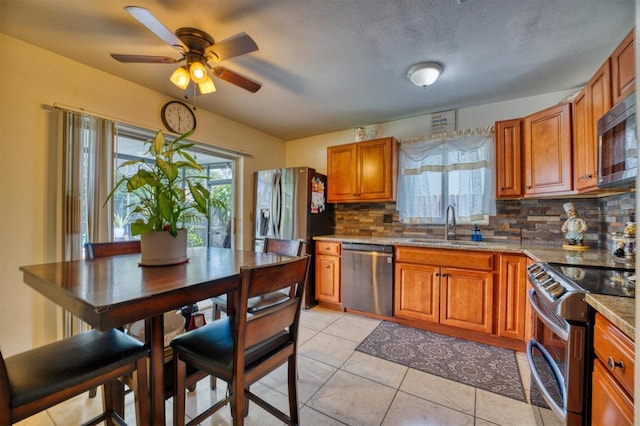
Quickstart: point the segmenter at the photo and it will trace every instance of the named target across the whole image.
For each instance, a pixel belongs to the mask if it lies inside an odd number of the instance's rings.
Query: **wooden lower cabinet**
[[[634,425],[634,374],[635,368],[634,361],[635,345],[633,341],[602,315],[596,314],[594,333],[594,349],[596,356],[593,367],[592,380],[592,425]]]
[[[396,255],[394,293],[394,317],[436,323],[461,329],[491,334],[493,325],[493,254],[456,251],[452,250],[424,249],[412,247],[396,247]],[[462,258],[470,268],[476,267],[481,270],[465,269],[450,266],[460,263]]]
[[[341,259],[340,255],[341,244],[336,242],[327,242],[323,241],[316,243],[315,276],[315,294],[316,298],[320,303],[325,302],[337,305],[341,304],[341,285],[340,281],[341,271],[340,265]]]
[[[439,323],[440,287],[440,281],[436,274],[439,270],[439,268],[427,265],[423,265],[396,263],[395,270],[394,293],[395,315],[404,318]]]
[[[629,395],[624,391],[620,385],[608,372],[604,364],[598,358],[594,362],[592,390],[592,415],[591,424],[595,426],[602,425],[602,426],[611,425],[621,426],[634,424],[634,408],[633,401]]]
[[[497,318],[497,332],[498,336],[521,340],[525,340],[526,336],[527,316],[527,305],[526,294],[528,285],[527,272],[526,270],[528,261],[527,256],[512,254],[500,254],[499,259],[498,289],[497,310],[498,314]]]
[[[450,268],[441,268],[440,273],[441,294],[440,301],[440,324],[489,334],[492,332],[493,292],[493,272],[474,271]]]

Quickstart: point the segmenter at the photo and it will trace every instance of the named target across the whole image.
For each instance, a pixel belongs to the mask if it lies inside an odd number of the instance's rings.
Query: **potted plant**
[[[126,192],[135,195],[137,201],[127,207],[133,207],[131,214],[138,218],[130,224],[131,235],[141,235],[142,265],[164,265],[186,262],[187,232],[183,227],[188,221],[201,220],[201,215],[206,215],[208,205],[224,208],[224,203],[212,197],[201,181],[205,176],[188,174],[189,171],[203,171],[202,167],[186,150],[195,144],[184,142],[194,131],[184,133],[172,141],[167,140],[162,132],[158,131],[153,139],[145,142],[148,147],[146,153],[152,157],[151,163],[147,157],[128,161],[120,165],[118,169],[137,165],[137,171],[129,176],[122,177],[108,196],[107,201],[113,197],[118,188],[124,185]]]
[[[114,211],[114,239],[122,239],[125,234],[125,229],[131,218],[131,213],[127,213],[122,216],[118,211]]]

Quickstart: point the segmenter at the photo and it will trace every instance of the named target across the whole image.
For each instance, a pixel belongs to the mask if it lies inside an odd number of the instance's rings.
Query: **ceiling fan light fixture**
[[[435,62],[425,62],[423,63],[415,64],[408,70],[407,77],[413,84],[422,87],[428,86],[434,83],[438,78],[442,71],[442,65]]]
[[[173,73],[170,78],[171,82],[184,91],[188,87],[190,80],[189,73],[185,67],[178,67]]]
[[[205,67],[200,61],[195,61],[190,64],[189,68],[191,79],[196,83],[203,83],[208,77],[207,72]]]
[[[208,76],[207,76],[204,82],[200,83],[198,83],[200,93],[202,94],[206,94],[211,93],[216,91],[216,88],[212,79]]]

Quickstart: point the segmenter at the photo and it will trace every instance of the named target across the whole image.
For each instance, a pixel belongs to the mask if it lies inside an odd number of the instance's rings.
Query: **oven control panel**
[[[551,265],[544,263],[535,263],[528,267],[528,276],[533,288],[533,290],[540,300],[543,300],[547,310],[552,312],[559,317],[565,320],[570,320],[584,322],[587,320],[588,312],[588,307],[584,299],[585,291],[566,276],[554,269]]]
[[[535,284],[546,292],[554,300],[559,298],[569,290],[556,278],[554,274],[547,270],[540,264],[534,264],[528,267],[531,282]]]

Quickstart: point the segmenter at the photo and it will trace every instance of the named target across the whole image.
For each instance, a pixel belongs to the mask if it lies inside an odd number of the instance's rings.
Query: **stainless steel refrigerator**
[[[312,236],[333,234],[335,227],[334,205],[326,203],[326,176],[318,173],[314,169],[307,167],[294,167],[259,171],[255,173],[254,240],[254,251],[262,251],[265,237],[284,239],[301,239],[306,242],[307,252],[312,256],[308,282],[305,292],[303,306],[307,308],[315,304],[315,246]]]

